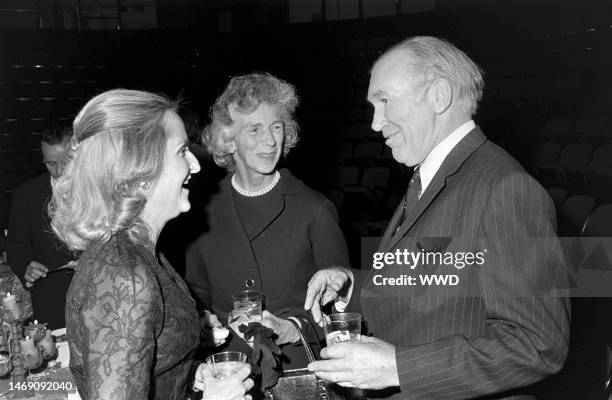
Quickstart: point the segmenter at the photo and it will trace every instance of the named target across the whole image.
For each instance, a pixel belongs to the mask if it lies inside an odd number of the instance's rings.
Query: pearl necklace
[[[272,181],[272,182],[263,188],[257,191],[249,191],[244,189],[239,186],[236,180],[236,174],[233,175],[231,179],[231,183],[234,189],[240,194],[247,197],[255,197],[263,195],[267,193],[273,189],[280,179],[281,174],[277,170]]]

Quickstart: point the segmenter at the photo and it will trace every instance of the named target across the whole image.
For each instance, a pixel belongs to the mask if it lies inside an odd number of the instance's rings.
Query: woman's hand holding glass
[[[253,340],[248,340],[250,341],[245,340],[244,335],[239,329],[240,325],[247,325],[251,322],[261,322],[258,320],[256,321],[247,317],[244,313],[234,310],[232,310],[228,316],[228,326],[232,329],[233,333],[244,341],[252,348],[253,346]]]
[[[278,318],[273,314],[266,310],[264,310],[259,318],[250,318],[242,311],[233,310],[229,315],[228,320],[228,325],[233,329],[234,333],[244,340],[244,336],[242,332],[240,332],[239,327],[241,324],[247,325],[251,322],[258,322],[274,331],[274,333],[278,336],[275,341],[277,345],[283,345],[289,343],[296,343],[299,339],[299,333],[294,325],[286,319]],[[249,346],[253,347],[253,340],[245,341]]]
[[[203,392],[202,400],[250,400],[252,396],[244,394],[253,387],[253,380],[248,377],[251,371],[249,364],[245,364],[240,370],[233,375],[222,379],[215,378],[214,373],[210,365],[203,363],[198,367],[195,376],[193,389]]]
[[[234,308],[230,313],[228,317],[228,324],[236,334],[244,341],[244,336],[239,329],[240,325],[248,325],[249,322],[260,322],[262,317],[263,294],[259,291],[255,290],[243,290],[232,295],[232,297]],[[253,347],[253,340],[247,341],[247,344],[251,347]]]

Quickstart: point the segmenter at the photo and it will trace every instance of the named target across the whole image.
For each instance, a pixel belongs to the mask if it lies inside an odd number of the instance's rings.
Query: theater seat
[[[583,230],[586,222],[595,205],[595,200],[592,196],[578,195],[574,195],[565,200],[559,209],[558,215],[559,225],[559,232],[561,236],[574,237],[579,236]]]
[[[586,188],[587,192],[597,198],[600,203],[605,203],[612,202],[612,144],[608,144],[603,146],[598,147],[595,151],[587,169],[587,186]]]
[[[338,189],[332,189],[327,192],[327,195],[328,199],[332,201],[336,207],[337,210],[339,214],[342,213],[342,209],[344,198],[344,193],[342,190]]]
[[[552,199],[556,209],[558,210],[565,199],[566,199],[568,192],[566,189],[562,188],[549,188],[547,190],[551,198]]]
[[[333,180],[334,184],[341,187],[343,186],[356,185],[359,180],[359,168],[355,166],[341,166],[335,168],[333,172]]]
[[[588,237],[612,237],[612,204],[604,204],[599,206],[591,213],[586,222],[581,236]]]

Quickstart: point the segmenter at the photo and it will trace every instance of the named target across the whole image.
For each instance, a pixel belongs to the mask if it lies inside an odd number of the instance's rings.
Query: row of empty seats
[[[596,146],[590,143],[572,143],[564,146],[556,142],[545,142],[536,144],[531,161],[529,165],[538,169],[551,169],[555,168],[565,170],[592,173],[612,174],[612,144],[608,144]]]
[[[612,144],[596,146],[589,143],[572,143],[563,147],[559,142],[540,143],[536,148],[530,166],[533,173],[545,187],[554,188],[561,188],[570,194],[588,194],[603,202],[612,201]]]
[[[410,29],[427,26],[460,45],[484,68],[486,81],[485,96],[481,113],[496,129],[484,130],[489,136],[504,131],[507,121],[543,126],[541,134],[547,142],[567,143],[582,140],[589,135],[607,137],[612,129],[607,113],[569,117],[545,105],[559,100],[579,103],[603,81],[610,81],[603,64],[598,75],[588,55],[596,53],[612,32],[607,25],[577,18],[564,28],[555,17],[529,24],[529,35],[525,29],[526,20],[520,26],[505,20],[480,22],[493,27],[502,22],[507,30],[485,30],[492,33],[490,40],[481,40],[482,24],[474,27],[465,20],[442,12],[394,19],[308,26],[287,25],[285,35],[278,35],[278,27],[268,32],[262,28],[246,39],[243,31],[224,35],[221,46],[217,37],[200,41],[167,33],[150,35],[159,45],[145,45],[143,40],[131,40],[129,32],[111,36],[102,32],[91,38],[79,39],[67,34],[54,41],[35,37],[31,40],[41,51],[25,51],[17,47],[0,62],[0,151],[11,150],[1,168],[11,165],[18,169],[34,163],[33,157],[20,158],[23,152],[36,151],[39,134],[54,117],[70,119],[86,99],[97,91],[125,84],[155,90],[160,79],[176,90],[184,83],[202,97],[212,97],[230,74],[270,66],[262,60],[281,51],[286,56],[274,62],[272,72],[296,84],[302,100],[299,119],[304,126],[312,125],[305,133],[331,142],[336,152],[325,163],[348,169],[354,178],[352,184],[340,184],[342,195],[352,197],[346,187],[370,188],[366,172],[370,168],[378,168],[391,177],[389,181],[401,189],[404,175],[398,168],[380,134],[371,130],[372,108],[366,101],[369,70],[380,53],[412,33]],[[549,167],[564,173],[576,170],[573,153],[560,147],[551,167],[538,165],[541,171]],[[3,182],[15,182],[24,171],[5,169],[1,173]],[[586,171],[597,163],[599,148],[591,149]],[[172,56],[159,57],[159,49],[171,49]],[[208,92],[197,86],[204,83],[215,90]],[[216,54],[214,66],[210,62],[208,54]],[[90,43],[105,43],[94,48],[89,50]],[[583,28],[568,32],[572,24]],[[45,50],[48,42],[57,50]],[[80,51],[72,51],[76,41]],[[532,131],[525,130],[524,135],[533,135]],[[252,45],[270,42],[269,46]],[[18,158],[16,165],[9,161]],[[453,35],[444,35],[446,29]]]
[[[604,114],[595,114],[593,115],[586,115],[578,117],[562,116],[558,116],[550,118],[546,121],[540,132],[542,137],[550,141],[563,142],[580,140],[594,142],[608,142],[612,141],[612,118]]]

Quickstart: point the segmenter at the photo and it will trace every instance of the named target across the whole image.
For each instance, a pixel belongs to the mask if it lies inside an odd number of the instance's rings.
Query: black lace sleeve
[[[148,398],[156,348],[155,328],[161,316],[161,296],[159,286],[149,266],[140,264],[130,268],[105,263],[92,271],[91,282],[84,297],[80,316],[83,323],[83,340],[87,347],[83,360],[83,369],[86,385],[86,399],[143,399]]]

